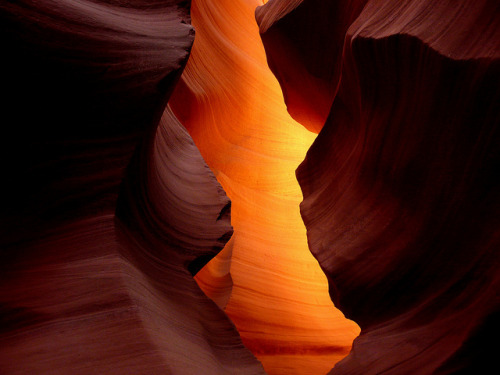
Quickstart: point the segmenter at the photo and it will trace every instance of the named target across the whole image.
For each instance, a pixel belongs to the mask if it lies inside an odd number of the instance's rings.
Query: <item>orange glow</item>
[[[221,305],[226,304],[232,277],[233,289],[225,310],[237,327],[246,346],[254,352],[269,374],[324,374],[349,352],[353,340],[359,333],[359,328],[334,307],[329,297],[326,278],[307,247],[306,232],[298,210],[302,195],[295,177],[295,170],[316,136],[294,121],[287,112],[279,85],[269,69],[254,15],[255,8],[264,2],[260,0],[192,0],[192,22],[196,30],[196,38],[188,64],[170,102],[173,111],[189,131],[205,159],[232,201],[232,221],[234,235],[224,251],[197,275],[198,284]]]

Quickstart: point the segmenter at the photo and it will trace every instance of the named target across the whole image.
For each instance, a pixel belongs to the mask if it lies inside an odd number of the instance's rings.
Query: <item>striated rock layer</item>
[[[200,155],[188,133],[165,105],[188,57],[194,37],[186,1],[158,1],[26,0],[0,3],[1,70],[3,95],[2,106],[1,168],[3,201],[0,213],[0,374],[262,374],[263,368],[243,345],[235,328],[222,311],[204,295],[191,276],[222,248],[232,233],[229,216],[229,200]]]
[[[406,0],[270,1],[254,13],[258,0],[193,0],[193,17],[198,33],[192,56],[170,102],[166,105],[187,60],[194,37],[186,0],[20,0],[0,3],[2,106],[1,169],[3,201],[0,211],[0,374],[263,374],[264,369],[247,348],[251,349],[270,374],[461,374],[498,373],[493,344],[498,336],[499,232],[500,17],[497,1]],[[309,253],[298,207],[302,197],[293,172],[314,140],[297,173],[304,197],[300,211],[307,227],[308,245],[323,269]],[[359,328],[331,305],[324,273],[328,279],[331,299],[362,328],[346,358]],[[197,275],[197,282],[217,304],[207,298],[192,277],[219,251],[219,255]],[[240,331],[242,339],[220,307],[224,308]],[[317,137],[289,117],[285,109]]]
[[[294,173],[315,136],[290,118],[285,107],[279,85],[268,68],[254,13],[261,1],[245,0],[232,1],[197,0],[192,2],[192,17],[197,33],[190,59],[170,102],[174,113],[189,131],[204,157],[232,201],[232,222],[234,234],[225,251],[197,275],[197,280],[207,293],[223,307],[240,332],[243,342],[260,360],[269,374],[323,374],[348,353],[359,328],[335,309],[329,298],[326,279],[307,247],[304,225],[300,217],[299,206],[302,196]]]
[[[332,300],[346,315],[361,325],[361,335],[355,340],[351,353],[334,367],[330,374],[474,374],[499,372],[493,349],[498,333],[499,290],[498,255],[500,227],[499,175],[500,75],[500,15],[497,1],[423,1],[371,0],[362,8],[351,7],[347,14],[342,10],[351,2],[306,0],[279,20],[268,21],[271,1],[257,13],[271,66],[279,79],[286,96],[305,79],[305,96],[331,98],[341,77],[326,123],[296,173],[304,195],[301,211],[307,230],[309,246],[328,278]],[[305,98],[289,94],[288,110],[309,117],[311,109]],[[304,71],[319,79],[318,84],[299,74]],[[342,52],[339,44],[343,27],[346,31]],[[356,19],[352,18],[354,9],[361,11]],[[339,23],[329,21],[341,17]],[[319,32],[314,38],[310,30]],[[313,62],[321,67],[308,66]]]

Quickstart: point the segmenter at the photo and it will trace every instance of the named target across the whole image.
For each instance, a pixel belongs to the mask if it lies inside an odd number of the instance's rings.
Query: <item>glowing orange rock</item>
[[[299,206],[302,196],[295,177],[295,170],[316,136],[290,118],[285,106],[279,85],[269,69],[254,15],[255,7],[263,3],[258,1],[227,1],[197,0],[192,3],[192,18],[196,31],[196,38],[188,64],[170,102],[173,110],[182,124],[186,126],[205,159],[232,201],[232,224],[234,228],[230,269],[233,284],[232,293],[225,310],[236,325],[245,344],[262,362],[269,374],[321,374],[332,368],[335,363],[346,355],[359,329],[334,308],[329,298],[326,279],[307,247],[305,229],[299,214]],[[227,273],[229,259],[216,259],[198,277],[199,284],[207,290],[207,295],[217,295],[221,306],[225,304],[231,282]]]

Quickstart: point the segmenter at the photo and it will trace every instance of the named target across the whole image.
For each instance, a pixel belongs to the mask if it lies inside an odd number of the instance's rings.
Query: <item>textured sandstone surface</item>
[[[355,340],[351,354],[335,366],[330,374],[471,374],[496,372],[498,367],[490,346],[498,333],[499,247],[499,175],[500,23],[498,4],[492,1],[382,1],[369,1],[347,32],[343,49],[340,86],[324,126],[297,172],[304,196],[301,210],[307,229],[310,248],[329,278],[331,298],[343,312],[361,326],[361,335]],[[326,5],[315,8],[318,13],[332,11]],[[332,26],[327,22],[317,27],[326,30]],[[310,24],[295,24],[300,30]]]
[[[197,34],[188,64],[170,102],[174,112],[189,131],[203,156],[232,201],[233,239],[224,252],[232,253],[232,260],[224,253],[208,265],[209,269],[196,277],[207,293],[216,299],[234,322],[245,344],[263,364],[269,374],[325,374],[339,360],[347,354],[359,328],[335,309],[329,298],[326,279],[307,247],[305,229],[299,213],[299,206],[302,196],[294,173],[315,136],[290,118],[285,106],[279,85],[268,68],[254,13],[259,1],[220,1],[198,0],[192,2],[192,19]]]
[[[0,2],[0,72],[2,79],[0,162],[2,203],[0,207],[0,374],[239,374],[428,375],[497,373],[496,346],[499,316],[500,118],[500,12],[497,0],[263,0],[21,0]]]
[[[0,216],[0,374],[262,374],[262,366],[243,345],[236,330],[224,313],[201,291],[191,276],[224,246],[232,232],[228,208],[229,201],[188,134],[165,104],[186,62],[194,37],[185,1],[31,1],[1,2],[0,25],[2,89],[6,95],[2,100],[1,168],[3,201]]]

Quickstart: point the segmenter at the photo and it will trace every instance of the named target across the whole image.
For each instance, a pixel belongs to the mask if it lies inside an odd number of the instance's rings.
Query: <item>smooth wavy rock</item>
[[[330,1],[316,0],[272,0],[256,9],[256,19],[259,25],[262,40],[265,47],[269,66],[277,78],[281,86],[288,112],[297,121],[313,132],[318,133],[323,126],[328,115],[340,82],[343,45],[346,32],[350,25],[358,16],[367,0],[334,0]]]
[[[229,215],[229,201],[188,134],[165,104],[185,65],[194,37],[186,1],[18,0],[0,3],[1,74],[3,91],[2,108],[1,166],[3,202],[0,213],[0,374],[262,374],[262,366],[243,345],[237,331],[222,311],[200,290],[192,276],[224,246],[232,232]]]
[[[497,341],[498,323],[500,204],[499,187],[500,22],[498,1],[370,1],[348,30],[344,46],[340,87],[327,121],[296,173],[304,194],[301,212],[307,228],[310,249],[320,263],[329,280],[332,299],[346,315],[361,326],[361,335],[355,340],[351,353],[332,370],[330,374],[464,374],[497,373],[499,368],[492,344]]]
[[[181,79],[170,101],[172,110],[189,131],[203,156],[232,201],[231,211],[234,234],[225,251],[196,276],[204,290],[218,302],[236,325],[244,343],[260,360],[269,374],[323,374],[348,353],[359,328],[335,309],[329,298],[326,279],[307,247],[304,225],[300,217],[299,206],[302,197],[294,172],[315,136],[293,120],[286,111],[279,85],[269,69],[254,15],[255,8],[262,2],[250,0],[194,0],[192,4],[192,20],[197,32],[191,56]]]

